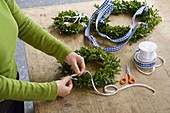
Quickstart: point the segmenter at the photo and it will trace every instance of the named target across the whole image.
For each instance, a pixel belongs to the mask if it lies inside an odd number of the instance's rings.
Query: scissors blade
[[[129,77],[130,73],[130,68],[128,64],[126,66],[126,73]]]

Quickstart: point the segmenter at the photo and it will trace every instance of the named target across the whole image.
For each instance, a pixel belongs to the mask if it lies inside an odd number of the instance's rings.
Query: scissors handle
[[[129,84],[133,84],[137,81],[130,75],[128,75],[129,79],[128,77],[128,82]]]
[[[120,81],[121,86],[122,85],[126,83],[127,81],[127,75],[125,75]]]

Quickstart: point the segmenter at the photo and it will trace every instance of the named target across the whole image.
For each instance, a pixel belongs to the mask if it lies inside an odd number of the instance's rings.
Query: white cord
[[[126,85],[120,88],[119,88],[116,86],[112,84],[108,85],[107,84],[104,88],[104,92],[100,92],[95,86],[92,75],[88,70],[85,70],[84,73],[86,73],[86,72],[90,74],[91,75],[91,79],[92,85],[94,89],[97,93],[101,95],[108,96],[113,95],[122,90],[126,89],[130,87],[135,87],[133,86],[137,87],[135,86],[140,87],[144,87],[152,91],[154,96],[155,92],[155,89],[145,84],[132,84]],[[74,78],[78,75],[76,74],[72,74],[71,76],[73,80],[79,80],[76,78]],[[112,88],[112,90],[110,89],[108,88]]]
[[[112,84],[108,85],[107,84],[104,88],[104,92],[106,93],[103,93],[97,90],[97,88],[95,86],[93,79],[91,79],[93,87],[97,93],[102,94],[100,95],[108,96],[113,95],[122,90],[132,87],[136,86],[140,87],[144,87],[152,91],[154,96],[155,92],[155,89],[145,84],[129,84],[124,86],[120,88],[116,88],[118,87]],[[108,88],[112,88],[112,90],[110,89]]]

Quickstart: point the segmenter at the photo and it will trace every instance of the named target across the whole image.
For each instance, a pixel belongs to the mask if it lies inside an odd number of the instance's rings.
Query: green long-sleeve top
[[[16,80],[17,73],[17,69],[16,62],[14,56],[16,48],[17,38],[18,37],[25,42],[29,44],[35,48],[40,50],[44,52],[49,55],[54,56],[57,60],[62,62],[64,59],[72,50],[44,30],[32,21],[27,17],[24,14],[15,2],[15,0],[0,0],[0,102],[4,99],[21,100],[53,100],[56,98],[57,94],[57,85],[54,81],[50,82],[42,83],[29,82],[18,80]]]

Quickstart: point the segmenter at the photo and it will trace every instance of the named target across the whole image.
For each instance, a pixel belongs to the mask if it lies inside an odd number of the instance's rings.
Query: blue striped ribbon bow
[[[90,34],[90,26],[93,22],[95,19],[95,15],[97,15],[96,22],[95,24],[96,30],[100,36],[109,40],[112,42],[125,42],[121,44],[120,45],[111,47],[107,47],[103,48],[105,51],[110,52],[115,52],[119,50],[124,46],[126,45],[126,44],[132,36],[136,31],[139,26],[142,25],[145,27],[147,27],[147,24],[142,22],[137,22],[135,26],[134,25],[135,20],[136,16],[141,14],[145,11],[148,11],[148,7],[147,6],[143,6],[137,10],[135,14],[133,15],[132,20],[132,26],[133,26],[135,27],[131,27],[129,31],[123,36],[117,39],[112,39],[105,34],[104,34],[100,32],[99,33],[98,27],[98,23],[100,22],[104,22],[107,17],[111,14],[114,8],[114,3],[113,5],[112,0],[105,0],[103,4],[93,13],[85,30],[85,36],[90,40],[93,45],[98,47],[102,48],[98,43],[96,39],[96,38],[91,35]]]

